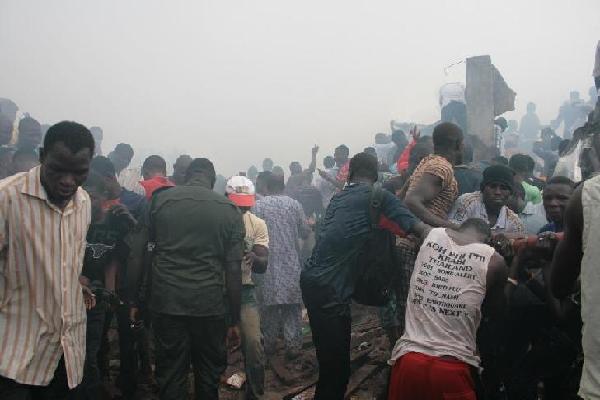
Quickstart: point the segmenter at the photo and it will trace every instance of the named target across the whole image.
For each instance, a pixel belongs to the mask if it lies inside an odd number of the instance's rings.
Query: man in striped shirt
[[[13,399],[67,399],[70,390],[81,382],[85,355],[86,304],[91,301],[90,292],[86,288],[85,297],[79,281],[86,244],[86,235],[90,221],[90,200],[86,192],[80,187],[87,177],[90,161],[94,152],[94,140],[88,129],[78,123],[65,121],[52,126],[46,134],[43,147],[40,151],[40,166],[0,181],[0,398],[4,400]]]

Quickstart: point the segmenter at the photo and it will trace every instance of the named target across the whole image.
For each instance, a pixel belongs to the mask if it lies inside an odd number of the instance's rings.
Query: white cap
[[[226,193],[229,199],[236,205],[246,207],[252,207],[255,203],[255,186],[251,180],[244,176],[233,176],[227,181],[226,188]]]

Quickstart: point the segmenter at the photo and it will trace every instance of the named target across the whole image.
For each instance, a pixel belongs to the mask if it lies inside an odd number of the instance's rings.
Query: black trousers
[[[210,400],[217,400],[220,377],[227,367],[227,354],[225,342],[227,331],[227,325],[224,317],[204,317],[178,316],[163,314],[155,314],[153,322],[156,346],[156,378],[160,388],[159,396],[161,400],[180,400],[188,398],[187,390],[188,386],[187,377],[191,363],[193,368],[195,387],[195,399]]]
[[[351,318],[349,312],[344,312],[337,308],[307,308],[319,367],[319,375],[314,400],[343,400],[346,390],[350,375],[350,352],[351,330]]]
[[[0,399],[5,400],[65,400],[72,399],[73,391],[69,390],[67,376],[63,359],[61,359],[55,372],[52,380],[48,386],[39,386],[27,385],[18,383],[11,379],[0,376]]]
[[[99,304],[95,307],[87,312],[86,341],[86,357],[84,367],[84,375],[81,385],[77,388],[76,395],[77,400],[100,400],[102,397],[102,383],[98,363],[98,355],[102,342],[102,337],[104,329],[104,325],[106,314],[106,309],[104,304]]]
[[[119,349],[120,366],[116,384],[126,399],[130,399],[134,398],[137,388],[137,378],[138,364],[137,353],[135,347],[135,335],[130,326],[129,312],[130,306],[123,304],[118,307],[114,313],[110,311],[106,313],[102,343],[99,353],[99,358],[98,362],[100,366],[101,375],[108,376],[108,355],[110,351],[107,334],[114,316],[117,322]]]

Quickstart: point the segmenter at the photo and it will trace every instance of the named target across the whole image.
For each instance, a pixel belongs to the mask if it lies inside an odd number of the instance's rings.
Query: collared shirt
[[[132,168],[127,168],[121,171],[117,176],[118,183],[123,187],[140,195],[145,196],[146,192],[144,188],[140,183],[141,178],[142,180],[141,170],[140,166],[136,168],[130,167]]]
[[[207,188],[197,185],[187,185],[170,188],[154,195],[149,215],[150,223],[149,231],[154,243],[150,308],[154,311],[163,314],[204,317],[209,316],[221,316],[226,314],[226,306],[224,294],[225,263],[237,261],[240,266],[243,256],[245,232],[241,212],[229,199]]]
[[[86,313],[79,279],[86,247],[86,237],[91,215],[89,196],[81,187],[63,210],[51,203],[40,181],[40,166],[0,181],[0,286],[0,375],[23,384],[45,386],[51,381],[60,359],[64,355],[69,388],[77,386],[82,380],[86,340]]]
[[[522,221],[525,227],[527,234],[535,235],[539,233],[540,229],[547,224],[546,214],[542,204],[535,205],[531,203],[527,203],[526,205],[519,215],[520,220]]]
[[[372,195],[372,188],[365,184],[350,184],[332,198],[316,236],[316,243],[311,257],[306,263],[302,272],[302,286],[305,303],[310,307],[320,307],[324,305],[343,305],[346,310],[351,301],[357,280],[358,256],[363,249],[372,231],[370,200]],[[381,214],[380,227],[394,233],[409,232],[418,221],[396,196],[383,189],[381,201]]]
[[[456,224],[461,224],[469,218],[478,218],[484,220],[489,224],[488,216],[481,192],[474,192],[465,194],[458,198],[448,218]],[[524,224],[515,213],[506,206],[502,206],[495,225],[491,228],[494,233],[526,233]]]

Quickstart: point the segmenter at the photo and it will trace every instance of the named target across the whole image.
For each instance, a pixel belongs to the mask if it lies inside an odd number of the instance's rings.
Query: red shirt
[[[346,183],[349,175],[349,165],[350,161],[347,161],[339,170],[335,179],[339,182]]]
[[[156,176],[150,179],[140,181],[140,184],[144,189],[146,193],[146,197],[148,200],[151,199],[153,193],[158,189],[165,187],[172,187],[176,185],[166,177],[162,176]]]

